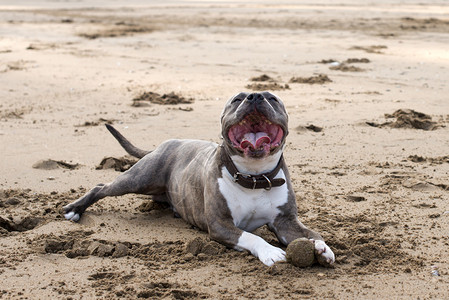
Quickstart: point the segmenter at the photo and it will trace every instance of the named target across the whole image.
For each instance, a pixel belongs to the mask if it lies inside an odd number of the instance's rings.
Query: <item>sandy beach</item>
[[[449,4],[445,1],[294,1],[153,1],[22,0],[0,2],[0,211],[0,299],[199,299],[448,299],[449,293]],[[112,124],[138,147],[150,150],[169,138],[201,139],[220,143],[220,116],[225,102],[237,92],[270,90],[283,99],[289,114],[289,133],[284,154],[293,180],[301,222],[321,233],[336,255],[335,269],[321,267],[297,268],[284,262],[268,267],[248,253],[225,248],[174,215],[171,210],[155,205],[148,196],[134,195],[105,198],[88,209],[79,223],[65,221],[61,209],[97,184],[109,182],[134,163],[103,125]],[[264,226],[255,232],[273,245],[280,246],[276,237]],[[201,244],[196,253],[188,250],[193,242]]]

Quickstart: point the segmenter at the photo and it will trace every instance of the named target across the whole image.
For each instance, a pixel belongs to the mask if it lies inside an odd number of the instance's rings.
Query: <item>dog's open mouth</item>
[[[228,136],[234,147],[250,156],[264,156],[270,153],[274,149],[280,146],[284,133],[283,129],[278,125],[273,123],[260,113],[255,112],[248,115],[241,121],[237,124],[234,125],[229,129]]]

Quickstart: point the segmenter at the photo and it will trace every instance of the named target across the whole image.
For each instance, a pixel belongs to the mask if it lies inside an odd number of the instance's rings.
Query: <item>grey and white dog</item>
[[[153,200],[168,203],[175,213],[191,224],[209,233],[211,239],[238,250],[248,250],[267,266],[286,259],[284,250],[269,244],[262,238],[250,232],[264,225],[274,232],[282,244],[287,245],[297,238],[306,237],[314,243],[317,261],[326,266],[332,265],[335,260],[334,254],[319,234],[305,227],[298,219],[296,200],[287,168],[282,155],[288,130],[288,116],[281,100],[272,93],[239,93],[227,101],[221,117],[223,144],[197,140],[184,140],[172,139],[163,143],[153,151],[145,151],[135,147],[111,126],[107,127],[128,153],[141,159],[131,168],[117,177],[112,183],[98,185],[78,200],[64,207],[65,218],[77,222],[89,206],[106,196],[118,196],[130,193],[154,195]]]

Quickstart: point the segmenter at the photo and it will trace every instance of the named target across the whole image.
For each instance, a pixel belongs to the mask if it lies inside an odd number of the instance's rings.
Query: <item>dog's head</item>
[[[262,158],[280,151],[283,147],[288,131],[288,116],[281,100],[275,95],[269,92],[253,93],[246,93],[242,92],[229,99],[223,111],[221,118],[223,143],[230,155],[238,155],[253,158]]]

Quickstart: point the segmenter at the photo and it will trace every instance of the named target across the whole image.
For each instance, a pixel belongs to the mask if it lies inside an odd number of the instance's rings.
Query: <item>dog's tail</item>
[[[115,137],[120,144],[126,151],[130,155],[140,159],[146,155],[152,151],[146,151],[138,148],[133,145],[119,132],[112,126],[108,124],[105,124],[110,133]]]

